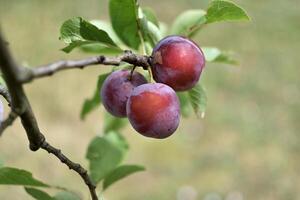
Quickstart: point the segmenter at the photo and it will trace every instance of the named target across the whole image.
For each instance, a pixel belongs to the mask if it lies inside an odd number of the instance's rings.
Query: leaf
[[[123,118],[119,118],[115,117],[110,114],[106,112],[104,116],[104,133],[109,133],[111,131],[118,131],[122,128],[127,124],[127,119]]]
[[[157,26],[158,28],[159,26],[159,22],[155,14],[154,10],[150,9],[152,8],[146,7],[144,8],[142,8],[142,10],[145,17],[146,15],[147,20],[151,22]]]
[[[111,48],[107,47],[104,45],[93,43],[91,44],[86,44],[82,46],[81,45],[81,50],[87,53],[98,54],[115,55],[117,55],[123,52],[122,50]]]
[[[6,84],[2,76],[2,73],[0,76],[0,85],[6,86]]]
[[[121,49],[111,48],[106,46],[102,44],[96,43],[91,43],[93,44],[88,44],[81,46],[81,50],[88,53],[99,54],[105,54],[114,55],[119,54],[123,51]],[[112,39],[118,46],[121,46],[122,44],[121,40],[118,37],[112,28],[110,24],[105,21],[99,20],[91,20],[90,23],[94,25],[98,28],[105,31]]]
[[[75,194],[70,192],[63,191],[58,193],[54,196],[54,199],[57,200],[80,200],[80,198],[76,195]]]
[[[103,84],[105,80],[110,73],[105,73],[107,74],[102,74],[98,76],[98,79],[96,89],[93,96],[90,98],[85,100],[83,105],[82,108],[80,116],[81,119],[84,120],[87,114],[94,110],[96,107],[100,105],[101,101],[100,91]]]
[[[179,99],[180,103],[180,107],[181,113],[183,117],[188,117],[192,113],[192,109],[189,96],[187,92],[177,92],[177,95]]]
[[[31,173],[27,171],[19,169],[7,167],[2,167],[4,168],[0,168],[0,185],[16,185],[31,186],[48,187],[50,186],[38,180],[33,178]]]
[[[56,199],[50,196],[50,195],[43,191],[38,189],[33,188],[29,188],[25,187],[25,191],[31,196],[35,199],[38,200],[56,200]]]
[[[203,47],[202,50],[204,54],[205,58],[207,62],[216,62],[221,63],[234,65],[238,65],[239,64],[238,61],[233,58],[232,57],[229,53],[223,52],[217,48],[213,47]]]
[[[120,49],[105,31],[98,28],[94,25],[87,21],[86,21],[79,17],[75,17],[77,18],[70,19],[63,23],[60,30],[60,39],[64,41],[68,46],[62,49],[67,53],[73,50],[74,48],[79,47],[83,45],[95,43],[104,45],[109,48],[118,49]]]
[[[207,18],[206,24],[220,21],[227,21],[246,20],[250,20],[249,16],[247,14],[242,8],[238,6],[234,3],[230,1],[222,0],[215,0],[211,2],[209,7],[207,11],[206,20]]]
[[[138,10],[139,11],[138,20],[139,27],[141,31],[141,35],[144,42],[144,43],[148,42],[151,46],[151,48],[155,46],[156,45],[158,41],[162,39],[162,35],[160,29],[155,24],[148,20],[143,11],[140,7]]]
[[[204,10],[198,9],[196,10],[188,10],[179,15],[175,20],[171,28],[171,34],[177,35],[181,35],[189,37],[202,27],[205,24],[206,20],[206,13]]]
[[[67,192],[65,191],[57,193],[54,197],[51,196],[45,192],[41,190],[35,188],[31,188],[25,187],[25,191],[31,196],[35,199],[38,200],[80,200],[80,198],[76,195],[73,193]]]
[[[163,38],[163,36],[160,30],[156,25],[149,21],[147,21],[147,30],[146,30],[148,34],[149,37],[154,41],[154,45],[152,46],[155,46],[157,42]]]
[[[128,151],[129,147],[129,146],[126,140],[122,135],[115,131],[112,131],[110,132],[106,134],[105,133],[105,138],[109,141],[110,141],[111,144],[113,144],[120,149],[123,153],[124,154]]]
[[[113,170],[120,164],[124,157],[128,147],[127,143],[125,143],[124,138],[120,137],[119,133],[111,132],[106,135],[102,137],[97,137],[92,140],[88,148],[86,157],[89,161],[89,167],[91,174],[92,179],[97,183]]]
[[[138,49],[140,44],[139,32],[137,18],[138,20],[138,6],[136,0],[110,0],[109,3],[109,9],[112,26],[116,33],[123,42],[130,47],[134,49]]]
[[[146,169],[142,166],[134,165],[122,165],[124,166],[120,166],[113,171],[104,179],[103,186],[103,190],[107,189],[110,186],[116,182],[132,174],[140,171],[144,171]]]
[[[71,43],[67,46],[62,49],[62,52],[63,50],[66,54],[67,53],[71,52],[74,48],[86,45],[92,44],[95,42],[89,41],[75,41]]]
[[[115,31],[113,29],[111,24],[106,21],[100,20],[91,20],[90,23],[94,25],[98,28],[105,31],[106,32],[107,32],[114,42],[119,45],[122,45],[122,43],[120,39],[117,35]]]
[[[190,99],[190,101],[195,113],[198,117],[201,116],[201,118],[204,118],[206,108],[207,104],[207,97],[206,93],[204,89],[200,83],[199,83],[190,90],[188,92]]]

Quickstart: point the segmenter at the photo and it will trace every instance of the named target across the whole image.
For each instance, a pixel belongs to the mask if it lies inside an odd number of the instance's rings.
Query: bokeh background
[[[197,43],[204,46],[217,46],[223,49],[237,52],[241,65],[237,67],[218,64],[208,64],[201,81],[206,87],[209,100],[205,119],[190,118],[182,120],[178,133],[169,139],[160,141],[148,139],[136,134],[129,125],[123,132],[131,147],[125,163],[137,163],[147,166],[147,171],[128,177],[110,188],[104,195],[109,200],[235,200],[255,199],[260,200],[289,200],[300,199],[300,135],[300,79],[299,60],[300,44],[300,13],[298,0],[234,0],[247,10],[252,19],[252,23],[220,23],[207,26],[196,38]],[[81,71],[77,70],[61,72],[50,78],[38,80],[31,84],[26,85],[26,90],[43,132],[51,143],[59,147],[74,160],[82,163],[86,167],[85,150],[91,138],[101,133],[103,125],[103,107],[94,112],[84,121],[80,121],[79,116],[82,102],[94,92],[97,75],[105,71],[109,71],[109,67],[92,67]],[[63,21],[75,16],[81,16],[87,19],[108,19],[108,2],[99,0],[67,0],[63,1],[45,0],[0,0],[0,19],[2,28],[14,54],[21,64],[33,66],[64,58],[79,58],[88,56],[77,50],[68,55],[58,50],[65,45],[58,40],[59,28]],[[80,191],[87,200],[87,191],[80,178],[44,151],[30,152],[24,131],[17,120],[14,126],[9,128],[0,140],[0,158],[9,166],[26,169],[33,172],[35,177],[51,183]],[[140,0],[141,6],[150,6],[155,10],[159,19],[170,25],[175,17],[185,9],[206,8],[209,0],[166,0],[162,1]],[[31,199],[21,187],[0,186],[0,200],[27,200]]]

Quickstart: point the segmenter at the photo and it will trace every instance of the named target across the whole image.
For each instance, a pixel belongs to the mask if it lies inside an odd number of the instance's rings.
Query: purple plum
[[[108,112],[117,117],[126,117],[126,104],[129,97],[133,89],[138,86],[147,83],[147,81],[141,73],[135,72],[130,77],[131,71],[129,70],[119,70],[110,74],[104,82],[102,87],[101,90],[101,98],[104,106]]]

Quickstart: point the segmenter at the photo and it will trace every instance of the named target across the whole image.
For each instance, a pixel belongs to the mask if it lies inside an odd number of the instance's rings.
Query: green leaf
[[[152,8],[146,7],[144,8],[142,8],[142,10],[145,17],[146,15],[147,20],[151,22],[157,26],[158,28],[159,26],[159,22],[155,14],[154,10],[150,9]]]
[[[122,43],[120,39],[117,35],[113,29],[111,24],[106,21],[100,20],[91,20],[90,23],[94,25],[98,28],[105,31],[106,32],[107,32],[114,42],[118,45],[122,45]]]
[[[100,91],[103,84],[105,80],[110,73],[106,73],[98,76],[97,86],[93,96],[90,98],[85,100],[83,105],[82,108],[80,116],[82,120],[85,119],[86,115],[92,111],[100,105],[101,101]]]
[[[35,199],[38,200],[80,200],[80,198],[76,195],[73,193],[68,192],[64,191],[58,193],[53,197],[48,194],[45,192],[41,190],[35,188],[31,188],[25,187],[25,191],[31,196]]]
[[[147,23],[147,32],[150,38],[155,42],[154,46],[155,46],[157,42],[163,38],[163,36],[160,30],[156,25],[149,21]]]
[[[189,117],[192,112],[192,109],[189,96],[187,92],[177,92],[177,95],[179,99],[180,103],[180,107],[181,113],[183,117]]]
[[[198,30],[205,24],[206,20],[206,13],[204,10],[198,9],[196,10],[188,10],[179,15],[175,20],[171,28],[171,34],[187,36],[188,37],[192,36]]]
[[[119,132],[113,131],[110,132],[106,134],[105,133],[105,137],[109,142],[110,140],[110,143],[115,145],[118,149],[122,151],[124,155],[125,155],[129,148],[129,146],[124,136],[122,136]]]
[[[109,9],[112,26],[116,33],[123,42],[130,47],[134,49],[138,49],[141,41],[140,42],[138,23],[137,21],[138,17],[138,6],[136,0],[110,0],[109,3]]]
[[[16,185],[31,186],[48,187],[50,186],[38,180],[33,178],[31,173],[27,171],[19,169],[7,167],[2,167],[4,168],[0,168],[0,185]]]
[[[154,47],[157,43],[157,42],[163,38],[162,34],[159,28],[155,24],[148,20],[143,11],[140,7],[138,10],[139,12],[138,21],[139,27],[141,31],[141,35],[145,44],[147,42],[152,46],[150,47]],[[150,53],[152,52],[148,52],[146,53]]]
[[[203,47],[202,50],[204,54],[205,58],[207,62],[214,62],[228,64],[233,65],[237,65],[239,64],[238,61],[233,58],[230,53],[224,52],[223,52],[217,48],[213,47]]]
[[[190,98],[190,102],[194,110],[195,114],[199,117],[204,118],[205,114],[205,112],[207,104],[207,97],[206,93],[204,89],[200,83],[199,83],[190,90],[188,92]]]
[[[105,54],[114,55],[119,54],[123,51],[121,49],[111,48],[106,46],[102,44],[96,43],[94,43],[90,44],[82,45],[81,50],[88,53],[99,54]],[[99,20],[91,20],[90,23],[94,25],[98,28],[108,33],[108,34],[112,39],[118,46],[122,46],[122,42],[121,41],[116,34],[109,23],[105,21]]]
[[[127,142],[126,144],[123,138],[116,132],[111,132],[101,137],[97,137],[92,140],[88,148],[86,157],[89,161],[89,167],[91,174],[92,179],[97,183],[101,180],[108,174],[112,171],[120,164],[123,159],[128,148]]]
[[[77,18],[70,19],[63,23],[63,24],[60,30],[60,39],[64,41],[64,42],[69,45],[62,50],[66,52],[68,53],[75,48],[83,45],[95,43],[105,45],[106,47],[116,49],[120,49],[105,31],[98,28],[94,25],[87,21],[86,21],[79,17],[75,17]]]
[[[227,21],[246,20],[250,20],[249,16],[247,14],[242,8],[238,6],[234,3],[230,1],[220,0],[215,0],[211,2],[209,7],[207,11],[206,19],[207,19],[206,23],[211,23],[221,21]]]
[[[75,41],[71,43],[67,46],[62,49],[62,51],[66,52],[64,53],[68,53],[70,52],[75,48],[86,45],[92,44],[95,42],[89,41]]]
[[[95,43],[91,44],[86,44],[82,46],[81,45],[81,49],[83,52],[95,54],[100,54],[113,55],[117,55],[123,52],[122,50],[118,49],[110,48],[100,44],[96,44]]]
[[[110,114],[106,112],[104,116],[104,133],[107,133],[111,131],[118,131],[122,128],[127,124],[127,119],[123,118],[119,118],[115,117]]]
[[[0,76],[0,85],[6,86],[6,84],[1,74]]]
[[[80,200],[80,198],[76,195],[73,193],[68,192],[64,191],[57,193],[54,197],[55,200]]]
[[[132,174],[140,171],[144,171],[146,169],[142,166],[134,165],[122,165],[124,166],[120,166],[113,171],[104,179],[103,186],[103,190],[105,190],[106,189],[117,181],[118,181]]]
[[[33,188],[29,188],[25,187],[25,191],[31,196],[35,199],[38,200],[56,200],[56,199],[50,196],[50,195],[43,191],[38,189]]]

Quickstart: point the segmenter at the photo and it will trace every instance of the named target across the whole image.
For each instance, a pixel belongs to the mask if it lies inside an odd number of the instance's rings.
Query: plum
[[[192,41],[186,38],[179,36],[168,36],[160,41],[153,50],[152,55],[152,67],[153,77],[155,81],[166,84],[173,88],[176,91],[183,91],[191,89],[199,80],[202,70],[205,65],[205,58],[203,53],[201,49]]]
[[[104,82],[102,87],[101,90],[101,98],[104,106],[106,110],[114,116],[119,117],[126,117],[126,104],[129,97],[133,89],[139,85],[147,83],[147,81],[141,73],[135,72],[130,77],[131,71],[129,70],[119,70],[110,74]]]
[[[145,136],[155,138],[161,139],[166,138],[173,134],[176,130],[179,124],[180,118],[180,110],[179,101],[177,96],[174,90],[170,87],[164,84],[158,83],[149,83],[138,86],[134,89],[131,95],[128,100],[126,110],[127,108],[127,116],[131,124],[136,131]]]

